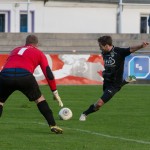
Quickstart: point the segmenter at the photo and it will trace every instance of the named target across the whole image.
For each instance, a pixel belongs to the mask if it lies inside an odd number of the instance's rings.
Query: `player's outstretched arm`
[[[138,50],[139,50],[148,46],[150,44],[147,42],[143,42],[142,44],[135,46],[131,46],[130,48],[130,52],[133,53]]]

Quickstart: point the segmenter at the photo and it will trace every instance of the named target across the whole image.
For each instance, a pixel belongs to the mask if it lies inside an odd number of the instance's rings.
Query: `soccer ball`
[[[72,118],[73,114],[71,110],[72,109],[67,108],[63,108],[59,111],[59,115],[58,113],[60,119],[63,120],[68,120]]]

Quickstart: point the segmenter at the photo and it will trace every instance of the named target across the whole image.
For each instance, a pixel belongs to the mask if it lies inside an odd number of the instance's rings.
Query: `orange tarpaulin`
[[[101,55],[81,54],[46,54],[47,59],[50,66],[52,70],[56,80],[57,85],[58,84],[67,85],[71,85],[71,84],[75,85],[75,84],[79,85],[86,84],[102,84],[103,80],[102,76],[102,72],[104,69],[104,65],[103,60]],[[47,84],[47,83],[43,74],[40,67],[38,66],[35,70],[34,75],[39,84]],[[2,69],[3,66],[8,56],[8,54],[0,54],[0,68]]]

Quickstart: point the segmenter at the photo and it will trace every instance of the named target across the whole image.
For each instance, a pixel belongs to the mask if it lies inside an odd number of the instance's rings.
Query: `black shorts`
[[[38,99],[41,95],[41,91],[40,90],[37,82],[34,76],[30,73],[30,74],[23,76],[7,76],[0,74],[0,102],[5,102],[10,95],[15,91],[18,90],[22,92],[29,100],[30,101],[34,101]]]
[[[101,98],[103,101],[105,103],[109,101],[121,88],[122,87],[114,84],[108,83],[104,83],[103,88],[103,94]]]

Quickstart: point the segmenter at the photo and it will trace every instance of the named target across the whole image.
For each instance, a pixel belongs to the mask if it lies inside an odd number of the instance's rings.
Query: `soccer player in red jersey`
[[[40,90],[37,82],[33,74],[34,70],[39,64],[47,80],[48,84],[50,88],[53,93],[54,99],[58,102],[61,107],[63,107],[63,104],[59,95],[57,89],[54,76],[48,64],[47,58],[46,57],[42,51],[41,51],[37,48],[38,44],[38,38],[34,35],[28,35],[26,39],[26,43],[24,46],[15,48],[16,49],[12,50],[3,68],[0,73],[0,116],[2,115],[3,107],[4,104],[9,96],[16,90],[18,90],[22,92],[29,100],[30,101],[34,101],[37,105],[38,108],[41,113],[45,118],[49,125],[52,132],[59,134],[60,134],[64,131],[59,127],[57,126],[55,120],[53,116],[53,113],[47,102],[42,94]]]

